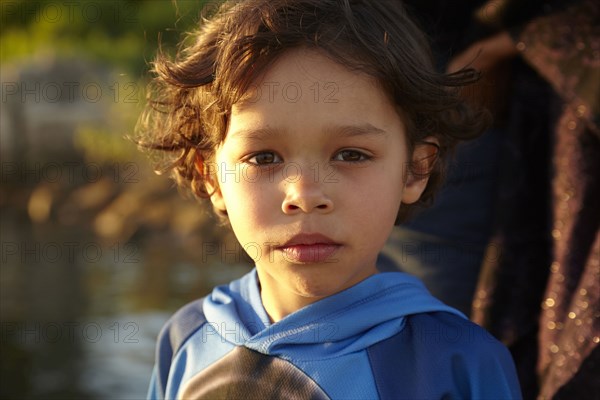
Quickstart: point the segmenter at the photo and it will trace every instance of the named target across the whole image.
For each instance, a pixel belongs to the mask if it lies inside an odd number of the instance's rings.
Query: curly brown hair
[[[429,174],[429,182],[419,202],[401,208],[397,221],[402,221],[414,206],[429,204],[443,176],[445,159],[458,141],[474,138],[486,128],[489,118],[485,110],[471,108],[460,96],[460,88],[476,82],[480,75],[473,69],[464,69],[454,74],[443,74],[435,71],[427,38],[410,18],[400,1],[362,0],[244,0],[224,2],[211,18],[203,20],[199,30],[191,32],[174,60],[160,52],[152,66],[154,77],[148,89],[148,103],[137,125],[137,142],[142,148],[156,151],[164,156],[167,163],[157,172],[171,172],[180,186],[190,189],[195,196],[203,198],[210,197],[205,182],[213,178],[210,171],[197,169],[198,162],[208,165],[214,158],[216,147],[225,140],[232,105],[239,101],[254,81],[286,50],[303,47],[318,49],[335,61],[353,71],[359,71],[375,78],[396,107],[407,127],[407,140],[409,152],[427,136],[434,136],[439,142],[438,161],[426,172],[417,166],[411,169],[414,174]]]

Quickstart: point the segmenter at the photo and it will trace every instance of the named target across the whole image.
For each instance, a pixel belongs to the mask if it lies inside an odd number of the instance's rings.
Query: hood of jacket
[[[345,354],[362,350],[403,330],[407,315],[419,313],[445,311],[466,318],[462,313],[446,305],[432,296],[418,279],[407,274],[398,272],[378,273],[343,291],[309,305],[272,324],[262,304],[256,271],[254,270],[241,278],[227,285],[217,287],[204,301],[203,310],[208,324],[223,340],[239,346],[244,346],[264,354],[287,358],[302,359],[338,357]]]

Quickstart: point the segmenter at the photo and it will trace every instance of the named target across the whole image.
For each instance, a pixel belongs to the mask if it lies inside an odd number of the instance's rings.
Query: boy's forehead
[[[324,135],[330,137],[371,135],[376,131],[405,133],[404,119],[377,80],[366,73],[353,71],[333,60],[321,51],[301,48],[286,52],[273,62],[263,74],[251,84],[241,100],[232,105],[226,136],[238,132],[253,132],[248,137],[255,138],[275,137],[263,134],[275,131],[279,138],[281,133],[299,130],[310,130],[324,134],[329,131],[337,131],[345,134]],[[352,127],[352,129],[340,129],[344,127]],[[369,125],[370,129],[362,129]]]
[[[354,72],[332,59],[323,50],[301,47],[288,50],[275,59],[273,63],[259,76],[251,83],[245,94],[238,102],[238,106],[243,107],[246,102],[253,103],[258,99],[257,90],[261,94],[260,98],[269,93],[274,94],[281,93],[292,101],[296,100],[297,92],[301,87],[312,93],[317,100],[321,93],[324,97],[326,91],[330,93],[329,101],[335,101],[334,94],[342,90],[354,87],[358,84],[371,84],[379,87],[375,79],[365,74]]]
[[[331,81],[335,81],[339,84],[351,84],[357,79],[358,74],[351,71],[346,67],[333,60],[323,50],[302,47],[289,50],[282,54],[275,64],[279,64],[279,68],[275,69],[271,68],[267,71],[267,76],[270,72],[274,75],[298,74],[298,76],[310,81],[320,81],[324,82]]]
[[[358,137],[367,137],[384,139],[394,132],[405,134],[405,124],[397,109],[374,78],[366,74],[352,71],[316,50],[299,49],[285,53],[274,62],[264,74],[252,84],[241,101],[233,104],[229,120],[227,136],[252,141],[284,137],[297,131],[316,132],[323,138]]]

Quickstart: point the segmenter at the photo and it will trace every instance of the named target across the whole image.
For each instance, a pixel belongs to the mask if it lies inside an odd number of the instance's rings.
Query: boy
[[[375,260],[395,222],[404,219],[410,206],[430,199],[442,164],[435,162],[460,140],[476,136],[485,123],[481,114],[467,109],[451,86],[461,87],[477,79],[472,70],[445,77],[435,73],[429,60],[426,41],[397,2],[333,0],[248,0],[225,4],[203,28],[175,62],[159,57],[154,66],[157,87],[140,127],[146,136],[141,145],[175,155],[172,165],[178,181],[200,197],[209,197],[217,213],[230,223],[238,240],[257,265],[249,274],[180,309],[165,326],[159,338],[156,366],[149,391],[149,398],[283,398],[287,399],[458,398],[520,398],[512,360],[504,347],[455,310],[434,299],[417,280],[403,273],[377,273]]]

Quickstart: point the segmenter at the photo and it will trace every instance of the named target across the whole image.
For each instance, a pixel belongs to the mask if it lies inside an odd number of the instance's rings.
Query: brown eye
[[[273,152],[261,152],[255,154],[247,160],[250,164],[261,165],[267,165],[281,162],[281,158]]]
[[[367,161],[370,157],[363,153],[359,151],[355,150],[343,150],[338,152],[334,158],[335,161],[356,162]]]

